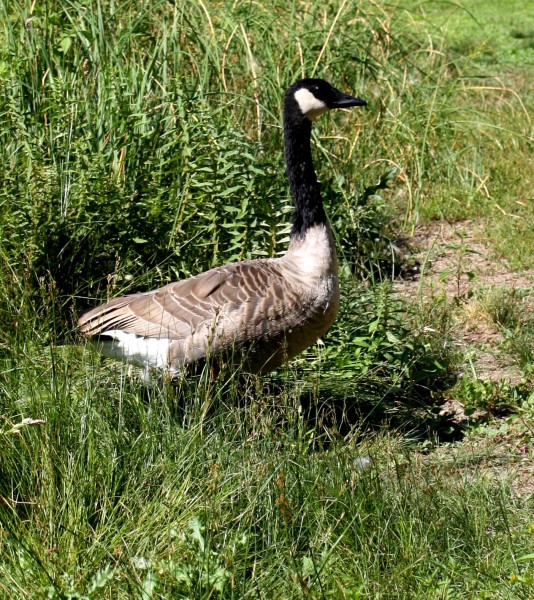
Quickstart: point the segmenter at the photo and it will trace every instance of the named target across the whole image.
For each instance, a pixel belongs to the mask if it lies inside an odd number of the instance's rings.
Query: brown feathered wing
[[[173,283],[151,292],[126,296],[115,299],[86,313],[79,318],[79,331],[89,336],[105,336],[107,332],[120,331],[147,338],[163,338],[171,340],[168,363],[176,368],[204,357],[209,352],[215,352],[238,346],[245,340],[249,346],[259,339],[263,348],[257,360],[266,361],[272,355],[280,351],[281,338],[284,331],[299,325],[305,317],[308,306],[289,285],[278,261],[269,259],[236,263],[213,269],[185,280]],[[252,370],[263,370],[260,365]]]

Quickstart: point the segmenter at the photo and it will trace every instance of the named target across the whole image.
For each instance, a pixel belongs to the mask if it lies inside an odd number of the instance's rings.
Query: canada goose
[[[322,79],[303,79],[290,86],[284,95],[283,124],[286,165],[295,206],[292,231],[287,253],[280,258],[248,260],[219,267],[150,292],[119,297],[82,315],[79,320],[79,332],[98,341],[102,354],[144,367],[146,373],[151,368],[163,368],[174,378],[187,366],[201,366],[207,357],[229,359],[236,354],[248,372],[266,373],[303,351],[322,335],[333,323],[339,306],[338,268],[335,247],[313,165],[310,142],[312,121],[326,110],[367,105],[364,100],[343,93]]]

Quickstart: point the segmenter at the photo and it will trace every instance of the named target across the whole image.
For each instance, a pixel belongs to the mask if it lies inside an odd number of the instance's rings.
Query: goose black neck
[[[311,151],[311,121],[304,117],[297,108],[299,115],[292,115],[292,106],[286,104],[284,116],[285,159],[291,189],[295,204],[294,217],[291,238],[298,237],[304,237],[308,229],[316,225],[326,223],[327,219],[322,202],[319,183],[314,169]]]

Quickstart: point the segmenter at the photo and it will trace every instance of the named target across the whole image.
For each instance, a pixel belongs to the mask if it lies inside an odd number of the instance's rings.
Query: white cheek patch
[[[307,88],[301,88],[295,92],[294,96],[300,109],[305,116],[311,120],[313,120],[329,109],[324,102],[316,97]]]

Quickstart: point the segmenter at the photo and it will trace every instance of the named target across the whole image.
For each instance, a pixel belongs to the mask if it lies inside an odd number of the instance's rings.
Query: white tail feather
[[[169,365],[169,348],[171,340],[167,338],[149,338],[139,336],[133,333],[129,333],[119,330],[110,330],[105,332],[105,336],[114,339],[110,340],[99,340],[98,343],[102,348],[102,355],[112,358],[120,359],[143,368],[167,368]]]

